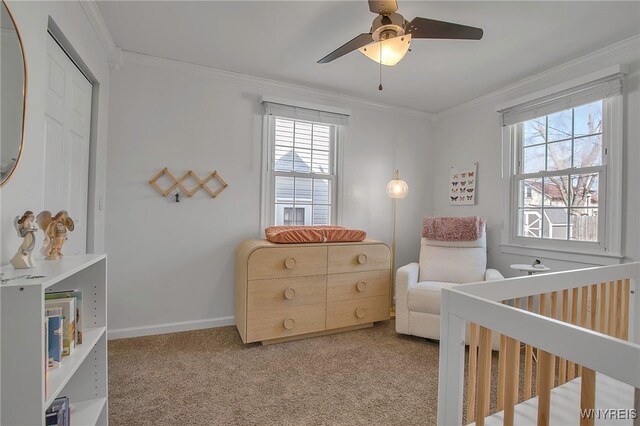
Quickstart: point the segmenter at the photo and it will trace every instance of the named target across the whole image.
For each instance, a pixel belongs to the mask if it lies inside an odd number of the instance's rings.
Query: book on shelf
[[[45,414],[45,422],[46,426],[70,426],[70,414],[69,397],[63,396],[55,399],[47,410]]]
[[[61,310],[60,308],[56,308],[52,311],[61,311],[54,315],[47,310],[48,330],[47,336],[48,360],[48,368],[57,368],[62,360],[63,346],[63,320]]]
[[[63,356],[67,356],[72,354],[75,348],[75,298],[61,298],[63,299],[45,300],[45,309],[61,308],[63,321]]]
[[[76,298],[75,307],[75,341],[76,345],[78,344],[82,344],[83,336],[82,332],[83,328],[83,324],[82,320],[83,314],[83,304],[82,291],[77,290],[70,291],[64,291],[48,293],[45,294],[45,300],[52,300],[68,298]]]

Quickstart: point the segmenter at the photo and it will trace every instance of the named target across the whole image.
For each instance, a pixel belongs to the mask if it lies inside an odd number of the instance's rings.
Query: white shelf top
[[[96,425],[104,408],[108,398],[97,398],[89,400],[76,402],[70,402],[71,408],[71,412],[72,424],[76,425],[85,426],[85,425],[90,426]]]
[[[509,266],[513,269],[528,272],[543,272],[551,270],[551,268],[545,266],[539,267],[534,267],[533,265],[529,264],[513,264]]]
[[[0,284],[0,287],[12,287],[41,286],[45,288],[49,287],[78,272],[106,258],[106,254],[87,254],[83,255],[67,256],[57,260],[38,259],[36,268],[22,269],[15,269],[10,265],[3,266],[0,270],[2,273],[2,279],[15,278]],[[29,276],[44,276],[41,278],[26,278]]]
[[[59,367],[48,371],[47,392],[45,402],[45,409],[49,407],[55,398],[59,396],[61,391],[85,359],[91,352],[98,341],[105,334],[106,328],[104,327],[83,328],[83,343],[76,346],[74,351],[71,355],[63,357]]]

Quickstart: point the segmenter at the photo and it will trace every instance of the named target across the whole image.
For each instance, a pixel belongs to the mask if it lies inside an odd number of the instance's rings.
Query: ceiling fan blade
[[[396,12],[398,8],[396,0],[384,0],[380,1],[370,0],[368,2],[370,11],[377,14],[386,15]]]
[[[479,40],[483,37],[483,29],[463,25],[423,18],[417,17],[406,25],[405,33],[409,33],[415,38],[440,39],[456,39]]]
[[[372,34],[368,33],[362,33],[329,54],[324,57],[317,62],[320,63],[327,63],[332,61],[348,53],[373,42]]]

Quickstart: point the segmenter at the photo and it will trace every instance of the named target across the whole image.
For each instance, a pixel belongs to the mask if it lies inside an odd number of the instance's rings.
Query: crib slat
[[[539,294],[539,312],[541,315],[545,315],[546,307],[546,294]],[[536,372],[536,395],[540,395],[540,369],[538,368]],[[538,364],[540,361],[540,357],[543,351],[538,348],[537,352]]]
[[[607,327],[607,335],[613,335],[613,330],[614,332],[613,325],[614,319],[613,315],[614,311],[615,289],[613,282],[608,282],[608,304]]]
[[[539,313],[542,315],[546,315],[546,294],[540,294],[539,297]]]
[[[595,409],[595,399],[596,377],[595,371],[584,367],[581,382],[581,391],[580,408],[582,412],[589,410]],[[592,426],[595,424],[595,420],[594,416],[580,416],[580,426]]]
[[[488,378],[485,390],[486,394],[486,397],[484,401],[484,415],[488,416],[490,411],[491,393],[492,369],[492,330],[488,329],[485,345],[487,353],[485,360],[485,370],[488,374]]]
[[[623,290],[624,300],[622,308],[622,329],[621,338],[628,341],[629,323],[629,312],[630,290],[630,282],[629,278],[625,278],[623,286]]]
[[[533,365],[532,359],[533,355],[533,349],[531,345],[527,344],[525,347],[525,357],[524,388],[523,392],[524,400],[529,400],[532,396],[532,381],[533,373],[532,369]],[[527,310],[533,313],[533,296],[528,296],[527,301]]]
[[[538,357],[538,379],[537,388],[539,397],[538,402],[537,426],[545,426],[549,425],[551,394],[551,389],[553,385],[554,377],[554,356],[546,351],[540,351]]]
[[[505,379],[504,402],[504,419],[503,424],[506,426],[513,426],[514,422],[515,406],[518,401],[519,362],[520,348],[520,342],[511,338],[507,338],[506,353],[506,372]]]
[[[490,390],[491,382],[491,330],[481,326],[480,329],[480,337],[478,371],[477,386],[476,411],[475,417],[477,426],[484,426],[485,415],[488,415],[489,409]]]
[[[615,312],[615,337],[621,338],[622,333],[622,298],[623,282],[622,280],[618,280],[615,285],[616,289]]]
[[[505,376],[506,358],[507,336],[500,335],[500,343],[498,357],[498,376],[496,402],[496,407],[497,411],[502,411],[504,407],[504,388]],[[503,301],[502,304],[507,304],[507,301]]]
[[[589,329],[596,331],[597,302],[597,284],[595,284],[590,287],[590,294],[591,298],[590,303],[590,320]]]
[[[578,294],[579,288],[573,288],[571,294],[570,324],[577,324],[578,306],[578,300],[579,292]],[[575,363],[571,361],[568,361],[567,370],[567,379],[568,381],[572,380],[576,377],[575,372]]]
[[[478,326],[474,323],[470,323],[470,330],[469,355],[467,386],[467,422],[472,423],[475,418],[476,388],[477,360],[478,338]]]
[[[555,291],[551,293],[550,313],[549,316],[556,319],[558,318],[557,311],[557,307],[558,293],[559,292]]]
[[[551,293],[550,314],[550,316],[555,319],[558,317],[557,312],[558,311],[557,306],[558,293],[559,292],[555,291]],[[555,374],[554,373],[554,378],[552,382],[552,387],[554,384],[555,378]],[[554,361],[555,363],[555,358]]]
[[[581,287],[580,292],[581,292],[580,321],[579,326],[586,328],[587,324],[588,304],[588,295],[589,287]]]
[[[561,320],[566,323],[568,319],[568,305],[569,293],[567,289],[564,289],[562,292]],[[558,381],[559,385],[566,383],[567,373],[567,360],[559,357],[559,366]]]
[[[584,286],[580,288],[581,294],[581,301],[580,308],[581,312],[580,317],[580,327],[586,328],[587,324],[588,304],[588,293],[589,287]],[[578,369],[577,376],[582,376],[582,365],[578,365]]]
[[[606,317],[606,283],[600,283],[599,302],[599,322],[598,331],[604,334],[606,329],[605,327],[606,321],[605,323]]]
[[[501,335],[500,340],[498,359],[497,395],[496,406],[497,411],[502,411],[504,407],[504,398],[505,376],[506,361],[507,341],[507,336]]]

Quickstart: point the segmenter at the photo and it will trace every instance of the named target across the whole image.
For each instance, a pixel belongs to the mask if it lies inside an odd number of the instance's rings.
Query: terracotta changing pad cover
[[[340,226],[272,226],[265,229],[266,239],[272,242],[285,244],[306,243],[344,242],[359,242],[365,240],[367,234],[365,231],[345,228]]]

